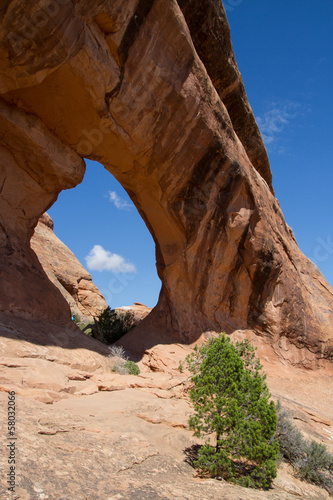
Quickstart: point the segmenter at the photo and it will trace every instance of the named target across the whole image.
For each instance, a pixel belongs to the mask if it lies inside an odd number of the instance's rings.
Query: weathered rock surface
[[[46,405],[18,393],[16,397],[17,413],[17,460],[15,496],[7,498],[34,499],[82,499],[167,500],[196,500],[221,498],[231,500],[295,500],[299,498],[306,500],[328,500],[329,496],[324,490],[295,479],[286,465],[280,467],[273,488],[268,491],[258,491],[239,487],[223,482],[197,478],[194,471],[186,461],[188,454],[187,449],[198,442],[187,428],[187,421],[191,411],[188,402],[171,392],[172,381],[161,374],[154,374],[148,379],[132,376],[132,380],[137,379],[137,388],[129,388],[128,382],[120,389],[121,379],[127,377],[118,375],[118,389],[110,388],[94,394],[83,396],[67,394],[67,398],[53,401],[53,405]],[[5,422],[7,394],[0,392],[0,419]],[[164,395],[154,394],[153,384],[164,384]],[[6,479],[4,474],[0,474],[0,490],[6,492]],[[0,458],[6,461],[6,452]],[[3,463],[3,472],[8,467]],[[146,387],[140,388],[146,381]]]
[[[77,185],[84,173],[83,157],[100,161],[124,186],[146,223],[156,243],[157,270],[163,284],[158,305],[130,336],[127,342],[144,341],[143,350],[155,344],[157,335],[166,342],[192,341],[207,329],[232,331],[250,329],[267,339],[274,349],[292,353],[293,362],[313,367],[332,357],[333,291],[314,265],[302,255],[273,194],[267,155],[246,96],[233,54],[225,12],[219,0],[169,0],[106,0],[93,3],[82,0],[49,4],[46,0],[31,3],[27,0],[7,0],[1,10],[0,53],[1,225],[1,309],[21,317],[42,319],[65,325],[69,317],[69,309],[58,290],[49,282],[29,247],[29,241],[39,216],[55,201],[60,190]]]
[[[28,318],[36,318],[53,321],[65,325],[70,319],[69,305],[46,276],[35,254],[31,249],[29,242],[42,211],[55,201],[62,188],[73,187],[82,180],[85,169],[84,161],[77,155],[73,156],[73,162],[69,166],[66,160],[67,155],[74,152],[45,127],[41,120],[31,114],[26,114],[0,100],[0,135],[1,139],[0,156],[1,187],[0,208],[1,219],[0,228],[1,254],[0,266],[1,278],[0,284],[1,290],[0,310]]]
[[[115,309],[116,314],[119,319],[126,324],[128,331],[135,327],[143,320],[149,315],[152,309],[143,304],[139,303],[135,303],[130,306],[123,306]]]
[[[186,373],[181,373],[178,368],[179,361],[183,361],[190,349],[188,345],[159,345],[145,355],[140,363],[141,372],[138,376],[111,374],[109,352],[105,346],[85,335],[73,324],[70,328],[12,318],[3,314],[0,325],[0,422],[6,422],[7,391],[16,391],[17,467],[15,495],[7,497],[25,500],[47,499],[124,499],[129,500],[182,499],[275,500],[329,500],[325,491],[295,479],[286,465],[280,467],[272,490],[263,492],[245,489],[222,482],[198,479],[186,461],[188,447],[198,443],[186,426],[190,410],[187,392],[189,382]],[[332,452],[333,446],[332,380],[326,371],[312,371],[283,366],[268,344],[261,348],[262,361],[268,374],[267,381],[275,401],[279,399],[291,411],[296,423],[307,437],[324,442]],[[0,498],[7,498],[6,485],[6,430],[2,426],[0,464]]]
[[[31,239],[31,247],[36,254],[45,272],[51,281],[60,291],[70,306],[71,313],[80,317],[81,321],[86,322],[93,321],[107,307],[107,303],[101,293],[92,281],[92,277],[63,242],[59,240],[53,231],[53,221],[49,215],[46,213],[41,216]]]

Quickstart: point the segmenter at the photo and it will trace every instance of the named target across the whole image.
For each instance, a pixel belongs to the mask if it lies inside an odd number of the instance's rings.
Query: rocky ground
[[[29,341],[18,340],[19,331],[9,331],[3,321],[1,328],[0,361],[1,462],[0,499],[115,500],[209,499],[224,498],[229,500],[290,499],[320,500],[329,498],[325,491],[295,479],[286,465],[281,465],[273,488],[269,491],[256,491],[209,479],[199,479],[187,461],[188,455],[187,449],[197,442],[186,426],[191,409],[186,393],[187,375],[177,369],[179,360],[184,358],[190,347],[182,345],[160,345],[145,354],[140,362],[141,372],[139,376],[111,374],[106,347],[85,336],[73,325],[65,348],[58,345],[63,340],[51,326],[43,344],[33,334],[32,324]],[[330,372],[323,370],[310,372],[287,365],[283,366],[279,360],[268,363],[264,360],[272,395],[292,411],[296,423],[306,435],[324,442],[330,447],[333,435],[333,421]],[[16,458],[17,462],[15,495],[6,493],[7,454],[6,414],[9,390],[16,390],[17,418]]]
[[[318,500],[329,498],[325,492],[294,479],[286,467],[280,468],[278,477],[271,491],[255,491],[212,480],[196,479],[193,469],[186,462],[186,449],[196,442],[186,427],[186,421],[191,409],[183,399],[160,397],[146,390],[125,388],[117,391],[99,392],[93,395],[65,399],[48,406],[20,395],[17,399],[18,414],[17,427],[17,478],[16,499],[56,499],[60,500],[99,499],[135,499],[139,500],[176,499],[207,499],[224,498],[232,500],[259,499],[289,499],[298,498]],[[1,392],[2,423],[5,419],[6,394]],[[1,486],[5,488],[3,476]]]

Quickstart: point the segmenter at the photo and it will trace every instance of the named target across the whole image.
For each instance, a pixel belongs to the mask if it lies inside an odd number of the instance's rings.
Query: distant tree
[[[108,344],[112,344],[121,338],[127,331],[124,326],[123,322],[117,315],[116,311],[112,309],[108,306],[100,315],[98,318],[98,325],[99,329],[103,336],[104,341]]]
[[[274,436],[276,431],[277,421],[276,409],[274,403],[269,401],[270,396],[259,360],[255,358],[254,349],[247,340],[233,345],[228,337],[223,334],[217,338],[212,339],[204,346],[196,347],[191,355],[187,357],[188,366],[193,375],[192,380],[194,385],[189,394],[194,406],[194,415],[189,418],[189,425],[196,437],[206,437],[206,443],[199,449],[198,456],[194,463],[195,467],[203,474],[207,474],[212,477],[222,478],[247,487],[269,487],[276,476],[276,463],[280,447]]]

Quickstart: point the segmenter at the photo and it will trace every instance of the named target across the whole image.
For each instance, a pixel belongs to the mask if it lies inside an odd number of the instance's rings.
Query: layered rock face
[[[157,268],[162,287],[158,305],[136,330],[152,342],[157,334],[168,340],[194,341],[203,330],[253,330],[277,349],[296,352],[308,353],[312,360],[332,357],[333,291],[318,270],[300,251],[274,196],[266,151],[252,113],[234,57],[225,12],[219,0],[101,0],[97,2],[56,0],[48,1],[8,0],[1,8],[0,56],[1,190],[1,310],[25,317],[45,318],[61,324],[69,319],[69,311],[57,290],[47,279],[29,247],[29,241],[39,216],[56,200],[58,193],[79,183],[84,173],[83,157],[99,161],[119,180],[131,197],[155,240]]]
[[[107,306],[107,303],[99,290],[94,284],[90,275],[64,243],[59,240],[53,231],[53,221],[49,215],[46,213],[41,216],[31,239],[31,247],[36,254],[45,272],[50,280],[60,291],[70,306],[71,313],[80,317],[81,321],[86,322],[91,322],[102,313]]]

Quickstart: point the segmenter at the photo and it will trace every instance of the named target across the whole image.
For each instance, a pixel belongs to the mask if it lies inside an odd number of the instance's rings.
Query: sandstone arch
[[[191,341],[205,329],[253,329],[277,348],[291,344],[310,353],[313,359],[330,358],[332,353],[333,291],[312,263],[302,255],[274,197],[267,155],[246,96],[232,50],[227,22],[223,8],[218,0],[167,0],[103,0],[92,5],[85,1],[41,0],[33,4],[25,0],[11,0],[1,8],[2,26],[0,46],[1,196],[1,311],[24,317],[34,317],[65,324],[70,319],[67,306],[45,277],[29,245],[29,240],[39,216],[55,201],[60,190],[75,186],[84,176],[84,157],[99,161],[113,174],[129,193],[155,241],[157,268],[162,284],[159,302],[142,329],[142,335],[153,336],[158,331],[173,339]]]

